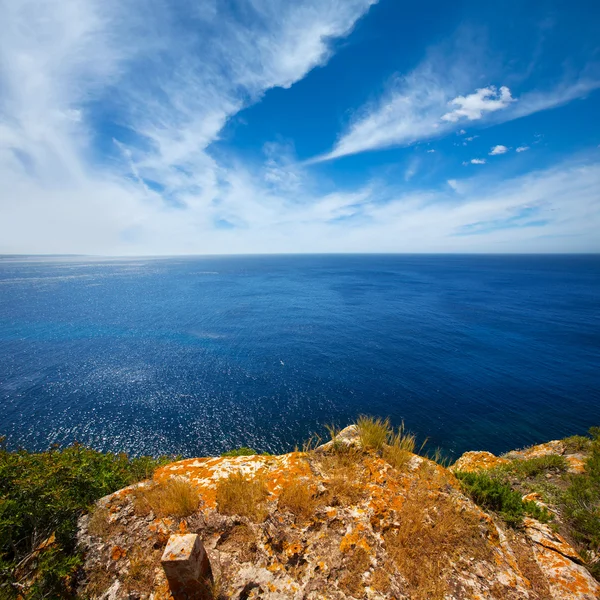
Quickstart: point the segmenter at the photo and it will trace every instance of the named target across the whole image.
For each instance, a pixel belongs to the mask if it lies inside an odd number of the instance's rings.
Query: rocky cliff
[[[586,454],[570,452],[558,441],[500,458],[485,452],[466,453],[450,469],[410,452],[392,465],[377,452],[363,449],[355,425],[342,431],[334,441],[310,451],[274,456],[260,455],[182,460],[159,469],[153,479],[102,498],[93,514],[81,518],[79,540],[86,553],[85,578],[81,583],[81,593],[92,598],[170,598],[171,592],[160,561],[170,535],[195,532],[204,543],[212,571],[210,594],[215,598],[315,599],[319,598],[420,599],[600,599],[600,585],[590,574],[573,546],[561,534],[560,514],[547,523],[526,516],[518,526],[508,526],[498,515],[483,510],[464,494],[454,471],[477,471],[535,456],[565,456],[569,470],[582,471]],[[527,498],[543,506],[540,495]]]

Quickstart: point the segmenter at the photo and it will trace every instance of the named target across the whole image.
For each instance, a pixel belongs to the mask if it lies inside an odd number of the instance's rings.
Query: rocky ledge
[[[279,456],[260,455],[182,460],[159,469],[152,479],[99,500],[96,510],[80,519],[79,542],[87,554],[80,591],[84,596],[103,599],[142,598],[165,599],[173,596],[160,560],[171,535],[196,533],[206,550],[212,573],[208,594],[215,598],[308,599],[485,599],[590,600],[600,598],[600,586],[584,567],[582,559],[568,541],[557,533],[557,523],[544,524],[526,516],[520,528],[508,527],[499,517],[485,512],[464,495],[452,469],[465,471],[487,469],[510,461],[547,453],[566,454],[558,441],[500,458],[488,453],[466,453],[449,470],[426,458],[410,453],[393,467],[375,452],[362,450],[355,426],[343,430],[335,441],[310,452],[296,452]],[[182,485],[178,499],[191,489],[192,504],[185,509],[176,503],[148,501],[146,495],[168,487],[171,481]],[[583,454],[567,459],[572,470],[583,469]],[[235,507],[240,494],[243,503]]]

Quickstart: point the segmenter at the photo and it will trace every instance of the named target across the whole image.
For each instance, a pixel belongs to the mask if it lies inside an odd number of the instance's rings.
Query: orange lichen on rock
[[[569,472],[576,474],[580,474],[585,472],[585,459],[580,455],[565,455],[565,459],[568,464],[568,468]]]
[[[508,459],[496,456],[490,452],[484,451],[470,451],[465,453],[452,465],[451,470],[456,471],[472,472],[476,471],[493,469],[494,468],[510,462]]]
[[[538,521],[526,518],[523,529],[511,530],[495,515],[486,513],[465,496],[454,473],[430,460],[414,455],[394,467],[373,451],[364,451],[357,445],[355,428],[343,429],[343,441],[311,452],[295,452],[279,456],[250,456],[188,459],[158,468],[151,482],[122,490],[101,501],[115,525],[103,540],[85,531],[90,519],[82,521],[81,545],[86,549],[86,574],[113,565],[105,589],[86,595],[98,598],[110,588],[112,600],[128,599],[128,582],[135,577],[146,580],[149,592],[139,592],[139,598],[169,599],[164,572],[148,559],[148,573],[139,573],[143,561],[131,561],[132,556],[160,556],[171,534],[199,534],[215,573],[215,597],[279,600],[298,598],[340,600],[348,598],[376,600],[452,598],[458,600],[505,598],[512,600],[589,600],[600,597],[600,588],[581,563],[581,558],[566,540]],[[194,513],[184,518],[157,518],[151,513],[142,514],[134,510],[136,489],[167,482],[174,477],[192,484],[202,501]],[[218,486],[238,473],[243,481],[260,481],[264,491],[260,501],[260,516],[219,509],[216,499]],[[453,467],[462,470],[489,469],[511,461],[485,452],[465,453]],[[560,452],[561,446],[552,443],[521,452]],[[296,491],[304,486],[308,493],[303,496]],[[537,495],[525,498],[541,503]],[[286,495],[295,498],[297,507]]]
[[[114,546],[111,551],[111,558],[113,561],[117,561],[123,558],[127,555],[127,551],[123,548],[119,546]]]

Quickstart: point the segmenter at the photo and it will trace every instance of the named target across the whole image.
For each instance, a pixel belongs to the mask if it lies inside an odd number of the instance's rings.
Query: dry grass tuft
[[[389,555],[407,582],[409,596],[417,600],[443,600],[448,590],[444,573],[450,564],[464,556],[486,558],[490,552],[481,534],[477,517],[466,512],[462,512],[449,496],[436,489],[431,489],[431,482],[422,479],[417,481],[408,494],[399,515],[399,526],[389,530],[384,536]]]
[[[383,447],[383,457],[393,468],[400,469],[407,463],[411,456],[415,452],[416,442],[416,436],[406,431],[403,421],[401,425],[396,432],[391,432],[389,436],[389,444]]]
[[[239,472],[230,475],[226,478],[219,480],[216,490],[216,501],[218,510],[221,514],[246,516],[256,521],[263,521],[266,515],[264,505],[268,492],[264,478],[260,475],[250,478]]]
[[[389,591],[391,577],[389,573],[393,565],[386,564],[381,567],[377,568],[373,573],[370,579],[370,587],[377,591],[381,593],[385,593]]]
[[[532,548],[521,538],[514,531],[508,530],[507,534],[512,549],[521,573],[530,581],[536,599],[538,598],[543,599],[551,597],[551,593],[545,576],[535,559]]]
[[[339,579],[339,585],[342,590],[355,598],[359,598],[363,597],[365,591],[364,589],[365,585],[363,581],[364,573],[368,571],[370,566],[370,559],[367,551],[363,548],[356,548],[349,553],[343,564],[343,572]]]
[[[347,506],[356,505],[365,495],[364,483],[365,479],[365,470],[362,460],[364,455],[362,450],[353,446],[344,445],[325,454],[320,457],[320,465],[324,474],[325,494],[319,498],[321,504],[332,506]]]
[[[384,419],[362,415],[357,420],[356,425],[363,449],[371,449],[376,451],[380,451],[388,441],[392,434],[392,430],[389,418]]]
[[[255,559],[258,548],[256,541],[256,537],[252,529],[246,524],[242,523],[237,525],[222,534],[217,543],[217,548],[221,551],[225,551],[234,554],[239,562],[250,562]]]
[[[116,574],[110,571],[102,565],[95,568],[87,574],[87,583],[85,587],[84,597],[97,598],[101,597],[108,589],[113,584]]]
[[[278,506],[280,510],[288,511],[294,514],[298,518],[306,521],[313,516],[318,505],[316,494],[316,490],[304,480],[297,478],[289,481],[283,487],[278,502]]]
[[[169,516],[178,517],[185,517],[195,512],[200,504],[199,494],[192,484],[185,480],[176,478],[171,478],[163,482],[152,484],[146,487],[136,489],[134,493],[134,506],[137,514],[148,514],[151,510],[157,518]]]
[[[110,511],[106,508],[96,506],[91,513],[88,524],[88,533],[93,536],[99,537],[104,540],[113,534],[115,526],[109,522]]]
[[[124,579],[125,588],[130,592],[136,592],[139,594],[148,594],[152,591],[154,586],[155,572],[160,562],[160,552],[144,549],[137,547],[130,552],[130,562],[129,569]]]

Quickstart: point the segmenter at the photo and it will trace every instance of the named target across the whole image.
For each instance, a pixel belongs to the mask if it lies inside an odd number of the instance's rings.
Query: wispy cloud
[[[579,76],[567,78],[554,86],[544,90],[528,90],[515,97],[507,85],[476,87],[486,69],[480,57],[486,54],[479,48],[471,47],[467,53],[460,43],[457,49],[449,49],[446,44],[430,50],[425,59],[409,74],[395,76],[381,97],[357,110],[349,125],[342,133],[331,151],[316,157],[309,162],[320,162],[362,152],[400,146],[408,146],[421,141],[439,137],[455,132],[462,135],[466,133],[460,126],[467,122],[472,125],[487,126],[520,118],[534,113],[563,105],[577,98],[581,98],[600,87],[600,76],[583,73]]]
[[[3,16],[0,22],[0,48],[3,59],[0,74],[0,225],[2,250],[24,247],[9,231],[17,227],[28,251],[34,239],[51,252],[72,251],[75,247],[98,253],[135,243],[154,228],[162,226],[195,231],[194,238],[211,229],[214,222],[232,222],[244,226],[272,213],[283,200],[257,192],[255,202],[242,200],[251,196],[256,182],[250,182],[246,169],[227,159],[216,159],[209,151],[230,116],[259,99],[271,87],[289,87],[330,58],[333,39],[347,35],[376,0],[306,0],[295,2],[251,0],[242,8],[224,4],[125,0],[25,0],[3,3]],[[294,169],[266,161],[263,183],[267,189],[291,186]],[[49,222],[57,223],[58,229],[48,230]]]
[[[529,150],[529,146],[520,146],[516,148],[516,152],[519,153],[524,152],[528,150]]]

